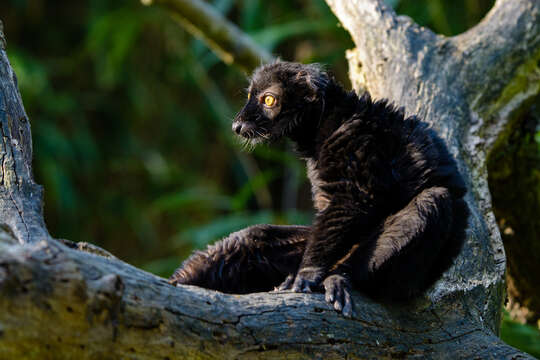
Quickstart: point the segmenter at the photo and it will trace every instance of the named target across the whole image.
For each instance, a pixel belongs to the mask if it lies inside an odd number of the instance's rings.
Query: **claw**
[[[294,279],[294,275],[293,274],[289,274],[286,278],[279,286],[280,287],[275,288],[275,291],[282,291],[290,289]]]
[[[326,292],[325,297],[325,301],[329,303],[333,303],[335,298],[333,292]]]
[[[292,287],[292,291],[300,293],[310,293],[314,290],[312,290],[312,286],[313,284],[309,281],[302,278],[297,275],[297,276]]]
[[[341,312],[343,308],[342,303],[339,301],[335,301],[334,304],[334,309],[338,311],[339,312]]]
[[[351,318],[353,314],[353,309],[352,300],[350,295],[348,291],[345,291],[345,304],[342,312],[345,317]]]

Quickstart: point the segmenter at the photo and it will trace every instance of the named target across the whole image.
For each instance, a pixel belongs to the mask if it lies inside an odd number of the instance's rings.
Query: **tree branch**
[[[49,238],[42,216],[42,188],[34,182],[32,174],[32,140],[29,121],[22,104],[21,98],[17,88],[17,79],[9,63],[5,49],[6,43],[1,22],[0,23],[0,134],[1,138],[0,147],[0,225],[5,224],[10,227],[21,243],[33,242]]]
[[[54,242],[43,242],[25,246],[3,242],[4,234],[0,231],[0,319],[0,358],[45,358],[52,356],[81,359],[108,358],[160,359],[165,358],[235,358],[263,359],[287,356],[303,359],[317,357],[326,359],[387,357],[424,356],[432,358],[527,358],[476,323],[468,302],[458,298],[447,299],[436,304],[422,303],[397,306],[373,302],[357,294],[355,298],[360,317],[352,320],[345,319],[326,304],[322,294],[266,293],[243,295],[229,295],[190,286],[172,287],[163,279],[142,271],[120,261],[74,250]],[[453,345],[459,338],[460,348]]]
[[[393,10],[381,0],[342,1],[338,0],[327,0],[327,2],[342,24],[349,32],[357,47],[354,52],[349,52],[349,57],[354,57],[354,67],[350,67],[351,76],[354,80],[354,86],[357,91],[369,89],[370,93],[377,98],[389,98],[400,104],[406,104],[407,100],[403,93],[404,89],[410,88],[417,89],[421,66],[415,66],[417,72],[410,72],[402,63],[416,64],[425,60],[427,51],[434,46],[433,44],[443,39],[428,29],[419,26],[406,16],[397,16]],[[385,86],[378,86],[377,79],[383,75],[394,78],[400,82],[390,89]]]
[[[464,91],[472,111],[470,140],[474,141],[474,147],[470,149],[472,156],[480,151],[488,155],[502,134],[507,133],[505,128],[511,123],[511,119],[516,117],[531,104],[531,100],[540,95],[540,2],[535,0],[498,0],[495,5],[482,22],[470,30],[452,39],[454,45],[459,52],[456,61],[462,68],[459,79],[466,87]]]
[[[226,64],[238,66],[248,73],[262,63],[271,61],[272,57],[269,53],[258,45],[237,27],[226,19],[211,6],[200,0],[141,0],[142,3],[148,5],[153,3],[167,9],[172,17],[191,34],[205,42]]]

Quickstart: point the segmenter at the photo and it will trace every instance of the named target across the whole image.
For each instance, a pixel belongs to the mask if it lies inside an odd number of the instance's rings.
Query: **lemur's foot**
[[[339,275],[330,275],[322,282],[325,289],[325,299],[328,303],[333,304],[334,309],[343,314],[344,316],[349,318],[353,316],[354,312],[354,306],[350,292],[351,287],[350,282],[345,276]]]

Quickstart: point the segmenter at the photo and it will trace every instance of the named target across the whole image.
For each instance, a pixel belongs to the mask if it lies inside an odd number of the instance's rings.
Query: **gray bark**
[[[357,89],[367,89],[376,97],[386,97],[405,108],[409,114],[419,113],[437,129],[455,155],[471,189],[467,199],[472,211],[466,246],[454,265],[425,296],[409,304],[375,303],[356,293],[356,318],[348,320],[330,309],[320,294],[267,293],[244,295],[229,295],[189,286],[177,288],[168,285],[165,280],[135,268],[91,246],[72,248],[50,238],[43,223],[41,191],[32,179],[30,129],[4,48],[0,51],[0,96],[2,128],[0,189],[0,358],[204,358],[345,358],[407,357],[430,358],[529,358],[497,338],[504,287],[505,258],[500,236],[493,216],[487,184],[486,157],[514,114],[538,94],[538,60],[540,56],[540,2],[533,0],[499,0],[483,22],[459,37],[445,38],[419,27],[408,18],[398,17],[379,0],[327,0],[354,40],[358,48],[348,53],[352,81]]]
[[[0,22],[0,134],[2,138],[0,145],[0,223],[8,226],[21,243],[29,243],[38,241],[49,236],[44,223],[42,213],[42,188],[35,183],[32,176],[32,140],[29,120],[22,105],[22,101],[17,88],[17,81],[16,76],[11,67],[5,52],[6,42]]]

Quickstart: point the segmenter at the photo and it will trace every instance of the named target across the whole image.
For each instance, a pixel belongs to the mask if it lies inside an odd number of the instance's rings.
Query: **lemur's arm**
[[[328,207],[316,215],[313,225],[313,229],[297,273],[294,279],[289,277],[280,289],[290,288],[297,292],[310,292],[322,282],[332,267],[349,252],[354,244],[362,244],[369,241],[374,229],[377,225],[374,198],[357,190],[352,191],[350,183],[333,184],[332,199]]]
[[[371,276],[386,266],[387,274],[383,275],[395,279],[398,284],[392,283],[390,287],[386,281],[378,284],[378,292],[388,294],[395,298],[407,298],[415,295],[409,286],[400,286],[399,275],[391,272],[388,263],[395,262],[400,253],[406,253],[408,249],[415,248],[415,257],[410,256],[402,259],[398,269],[412,268],[417,269],[414,290],[424,289],[426,283],[430,283],[421,268],[431,268],[438,252],[449,253],[460,251],[451,246],[445,248],[445,240],[450,232],[450,227],[455,217],[467,217],[467,210],[463,203],[455,204],[448,189],[443,187],[432,187],[424,190],[416,196],[401,210],[385,219],[384,224],[374,235],[369,249],[364,248],[359,244],[354,244],[346,255],[335,263],[329,270],[328,275],[323,282],[327,302],[333,303],[336,310],[341,311],[347,316],[352,315],[352,300],[350,294],[351,280],[358,282],[368,281]],[[417,247],[423,242],[423,246]]]
[[[328,206],[316,214],[312,227],[313,231],[308,241],[304,255],[295,279],[291,287],[293,291],[310,291],[326,277],[330,268],[346,255],[354,244],[361,246],[371,241],[375,231],[384,217],[390,215],[384,213],[389,195],[396,187],[389,161],[383,159],[374,142],[374,136],[361,129],[361,123],[353,121],[339,128],[327,141],[321,150],[316,169],[318,173],[317,179],[320,190],[329,200]]]
[[[342,312],[347,318],[354,314],[352,298],[350,293],[351,281],[346,270],[348,266],[347,255],[370,242],[376,222],[374,218],[373,199],[366,195],[358,202],[358,197],[354,198],[351,191],[333,192],[333,199],[327,208],[317,214],[313,224],[313,231],[310,235],[297,273],[289,275],[278,289],[282,290],[289,289],[296,292],[310,292],[317,288],[324,287],[326,301],[332,304],[336,310]],[[339,264],[344,258],[347,263],[343,268]]]
[[[328,208],[316,217],[314,224],[314,232],[309,240],[300,265],[293,287],[293,291],[310,291],[313,286],[317,286],[324,278],[327,274],[330,268],[349,252],[354,243],[361,244],[369,240],[369,231],[363,233],[357,230],[364,228],[369,228],[368,222],[369,214],[360,215],[360,212],[344,204],[327,207]]]

